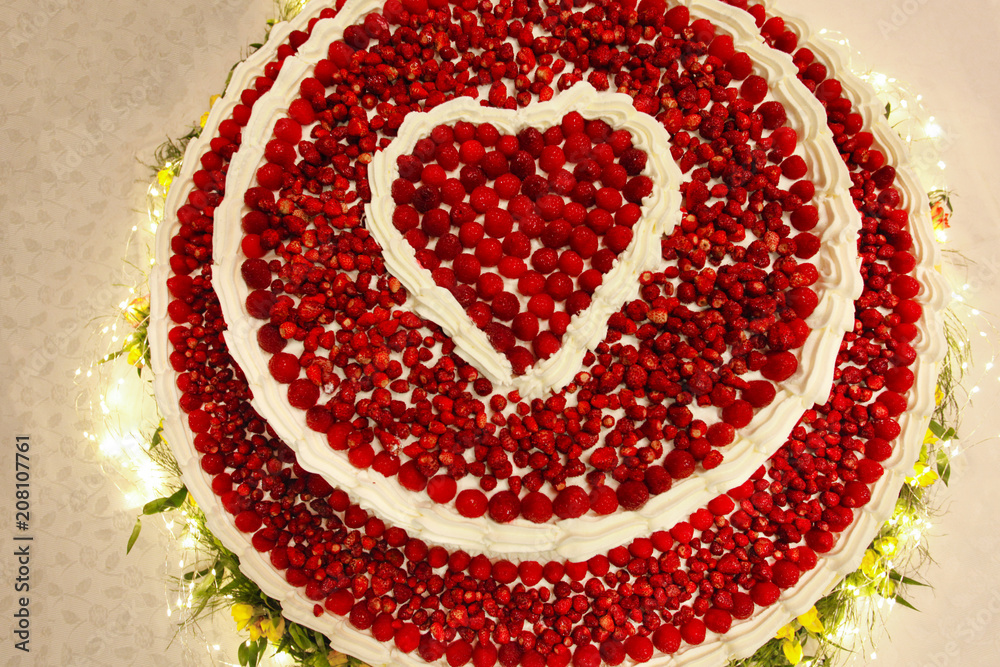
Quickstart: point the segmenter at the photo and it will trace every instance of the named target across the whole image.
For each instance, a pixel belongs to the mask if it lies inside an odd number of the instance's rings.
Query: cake
[[[937,316],[947,293],[938,275],[926,199],[872,91],[850,73],[838,52],[772,5],[716,1],[567,4],[347,0],[340,8],[315,0],[237,69],[171,188],[151,279],[153,371],[166,437],[211,528],[288,618],[326,634],[334,648],[374,664],[522,665],[715,664],[749,655],[852,570],[890,510],[923,440],[943,349]]]

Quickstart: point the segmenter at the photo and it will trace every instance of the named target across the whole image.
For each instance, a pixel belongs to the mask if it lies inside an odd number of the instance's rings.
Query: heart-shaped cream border
[[[607,320],[627,302],[638,297],[639,277],[644,271],[656,269],[660,259],[660,239],[679,222],[682,174],[674,161],[663,158],[670,153],[656,148],[669,145],[669,137],[663,126],[650,116],[636,111],[629,96],[618,93],[600,93],[587,83],[580,83],[550,100],[514,110],[481,107],[478,101],[468,97],[452,99],[424,113],[409,113],[392,144],[374,156],[369,171],[372,199],[366,207],[366,225],[383,249],[387,269],[403,283],[409,294],[408,307],[421,316],[438,324],[452,339],[460,355],[485,375],[502,395],[516,389],[523,400],[529,400],[562,390],[582,369],[584,354],[607,336]],[[412,153],[416,143],[438,125],[450,125],[463,120],[480,124],[490,123],[503,134],[515,135],[528,127],[540,129],[556,126],[568,112],[577,111],[587,120],[601,119],[616,129],[626,129],[633,135],[633,145],[647,153],[648,161],[643,173],[654,181],[654,191],[642,201],[642,214],[629,247],[622,252],[594,294],[590,307],[573,316],[557,352],[532,366],[524,375],[514,376],[510,362],[490,344],[484,331],[474,325],[453,294],[434,283],[429,272],[418,264],[413,248],[390,223],[396,205],[391,198],[391,185],[398,176],[397,157]]]

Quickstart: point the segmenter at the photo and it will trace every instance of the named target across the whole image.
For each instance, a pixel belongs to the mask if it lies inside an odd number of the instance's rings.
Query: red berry
[[[630,480],[623,483],[618,487],[617,492],[618,501],[622,508],[628,511],[633,511],[638,509],[645,505],[649,498],[649,491],[644,483]]]
[[[652,642],[658,651],[667,654],[675,653],[679,648],[682,639],[680,631],[674,626],[669,624],[659,626],[652,636]]]
[[[456,508],[462,516],[469,518],[477,518],[486,513],[488,502],[484,493],[476,489],[467,489],[460,492],[456,499]]]
[[[296,356],[286,353],[279,353],[272,356],[268,364],[269,371],[276,381],[280,383],[290,383],[298,377],[300,368],[299,360]]]
[[[580,517],[588,511],[590,504],[588,494],[579,486],[574,485],[568,486],[558,493],[553,503],[553,512],[562,519],[567,519]]]
[[[498,523],[508,523],[519,515],[521,508],[521,503],[517,495],[510,491],[503,491],[495,494],[489,499],[488,508],[490,518]]]

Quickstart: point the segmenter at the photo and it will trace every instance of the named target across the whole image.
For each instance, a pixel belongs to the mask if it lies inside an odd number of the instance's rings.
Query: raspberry
[[[619,162],[629,176],[635,176],[641,173],[646,166],[648,156],[645,151],[633,148],[630,148],[622,152]]]
[[[652,657],[654,649],[653,642],[647,637],[634,635],[625,639],[624,648],[629,658],[638,663],[646,662]]]
[[[483,240],[476,246],[475,253],[476,258],[480,261],[481,266],[490,267],[496,266],[503,255],[503,251],[501,243],[495,239],[488,238]]]
[[[652,192],[653,184],[652,179],[644,175],[640,175],[631,178],[626,184],[622,192],[626,201],[637,204],[640,204],[644,198]]]
[[[288,400],[291,406],[299,409],[306,410],[314,406],[319,398],[319,388],[309,380],[301,378],[293,380],[289,386],[287,394]],[[296,359],[296,367],[298,364]]]
[[[770,382],[764,381],[750,381],[742,392],[742,398],[754,408],[760,408],[770,404],[774,400],[776,393],[774,386]]]
[[[490,518],[498,523],[508,523],[519,515],[521,508],[521,503],[517,495],[509,491],[503,491],[493,495],[489,500],[488,507]]]
[[[573,162],[579,162],[590,155],[593,145],[590,138],[585,134],[581,133],[570,136],[566,141],[564,145],[564,152],[566,160]]]
[[[595,198],[597,205],[601,208],[612,213],[618,210],[622,204],[622,197],[619,191],[610,187],[603,187],[597,191]]]
[[[723,634],[729,631],[732,623],[732,615],[727,611],[717,608],[711,608],[705,614],[703,618],[704,623],[708,630],[719,634]]]
[[[478,223],[474,222],[466,222],[459,230],[459,240],[464,248],[476,248],[483,238],[484,234],[484,227]]]
[[[800,577],[800,571],[797,565],[787,560],[778,560],[772,567],[772,579],[774,584],[781,589],[786,589],[790,588],[796,584]]]
[[[619,503],[623,509],[630,511],[636,510],[642,507],[649,499],[649,491],[644,483],[635,481],[626,481],[619,486],[617,490],[617,495]]]
[[[526,341],[531,341],[538,335],[539,329],[538,319],[533,314],[526,312],[520,312],[513,318],[512,329],[515,335],[519,340]]]
[[[434,502],[441,503],[447,503],[455,496],[456,490],[456,483],[454,479],[446,475],[438,475],[429,480],[427,487],[427,494]]]
[[[485,149],[482,143],[475,139],[471,139],[463,142],[459,150],[459,156],[462,162],[471,165],[477,165],[485,157],[486,153]]]
[[[624,167],[618,164],[612,164],[604,168],[601,174],[601,182],[607,189],[621,191],[626,185],[628,181],[628,173]]]
[[[476,281],[480,275],[481,267],[480,261],[473,255],[467,253],[463,253],[454,260],[453,268],[456,278],[460,281],[467,283],[471,283]]]
[[[685,642],[694,645],[700,644],[705,640],[706,627],[705,623],[700,619],[696,618],[692,618],[684,623],[680,629],[680,633]]]
[[[771,606],[777,601],[780,596],[780,590],[778,586],[772,583],[766,582],[762,582],[754,585],[750,590],[750,594],[753,601],[756,605],[763,607]]]
[[[679,649],[682,638],[679,630],[675,626],[668,624],[659,626],[652,636],[652,642],[658,651],[667,654],[675,653]]]
[[[409,653],[415,650],[420,642],[420,631],[413,623],[404,623],[401,627],[395,630],[394,637],[394,641],[397,648],[404,653]]]
[[[768,355],[766,364],[761,370],[762,375],[766,378],[775,382],[781,382],[791,377],[796,371],[798,364],[797,358],[790,352],[785,351],[774,353]]]
[[[604,239],[605,246],[613,253],[617,255],[627,249],[633,238],[633,233],[631,229],[623,226],[615,225],[608,232]]]
[[[491,322],[485,328],[488,339],[493,347],[502,353],[513,349],[515,345],[515,337],[510,328],[502,324],[495,322]]]
[[[476,294],[478,294],[480,299],[488,301],[504,290],[503,278],[494,273],[485,273],[479,276],[479,280],[476,283]]]
[[[688,477],[694,472],[695,466],[695,459],[689,452],[681,450],[673,450],[664,458],[664,467],[673,479],[682,479]]]
[[[468,518],[477,518],[485,514],[488,504],[486,496],[480,491],[476,489],[467,489],[460,492],[456,499],[456,508],[461,515]]]
[[[517,297],[513,294],[509,292],[501,292],[492,301],[491,307],[495,318],[502,321],[508,321],[513,319],[520,309],[520,303]]]
[[[553,511],[552,502],[546,494],[536,491],[528,494],[524,497],[521,503],[521,513],[523,517],[535,523],[545,523],[551,518]]]
[[[502,257],[498,265],[498,270],[501,275],[510,279],[517,279],[528,269],[523,259],[513,256]]]
[[[781,103],[774,101],[763,102],[756,111],[761,114],[763,118],[764,128],[768,130],[775,130],[785,124],[787,117],[784,107]]]
[[[545,284],[545,293],[549,295],[554,300],[558,302],[566,300],[572,292],[573,286],[573,280],[568,276],[560,272],[556,272],[547,277]]]
[[[768,85],[765,79],[756,75],[749,75],[744,81],[740,88],[740,93],[744,99],[755,105],[763,101],[768,92]]]
[[[287,384],[291,383],[298,377],[300,368],[299,360],[296,356],[286,353],[279,353],[272,356],[268,363],[268,367],[272,376],[277,382]]]
[[[581,487],[575,485],[568,486],[558,493],[553,503],[553,511],[559,518],[564,519],[576,518],[581,516],[587,512],[590,507],[590,503],[588,495]]]
[[[518,280],[517,287],[518,291],[523,295],[530,297],[539,294],[544,290],[545,282],[545,277],[537,271],[532,270],[522,274]]]
[[[543,170],[549,173],[554,172],[562,168],[566,161],[566,157],[563,151],[559,146],[550,145],[543,148],[539,160],[539,164]]]
[[[264,260],[257,258],[245,260],[241,266],[241,276],[250,289],[263,289],[270,286],[272,274],[267,264]],[[179,298],[184,298],[190,290],[191,279],[187,276],[174,276],[168,280],[168,287],[173,295]],[[178,286],[178,282],[186,279],[185,287]]]

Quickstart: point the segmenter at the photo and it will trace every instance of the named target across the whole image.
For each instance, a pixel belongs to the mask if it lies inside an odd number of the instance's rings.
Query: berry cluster
[[[434,128],[429,137],[417,141],[413,154],[398,157],[398,178],[392,183],[393,225],[413,248],[420,265],[429,270],[436,284],[449,290],[479,328],[484,330],[495,349],[507,356],[516,375],[558,350],[571,318],[589,308],[593,294],[633,238],[633,228],[642,215],[642,199],[652,191],[652,179],[644,174],[647,153],[632,147],[632,135],[601,120],[585,120],[579,112],[572,112],[547,129],[527,128],[515,135],[501,135],[493,125],[463,122]]]
[[[816,306],[818,271],[808,260],[819,248],[814,190],[781,103],[765,101],[766,81],[752,74],[750,59],[705,20],[690,21],[685,9],[634,14],[612,3],[582,12],[547,12],[519,1],[479,15],[462,5],[416,12],[391,1],[332,45],[273,132],[254,186],[243,197],[253,210],[243,218],[248,313],[266,321],[259,338],[276,381],[288,384],[289,401],[356,466],[373,469],[475,518],[493,501],[492,520],[569,518],[636,508],[696,470],[720,465],[723,449],[775,395],[775,386],[798,370],[797,350],[811,332],[805,320]],[[681,185],[687,215],[662,245],[663,269],[641,276],[641,298],[610,318],[607,339],[588,355],[575,382],[547,400],[521,401],[517,394],[501,395],[457,354],[438,328],[403,310],[406,292],[385,270],[377,247],[361,225],[361,204],[371,197],[366,171],[373,151],[389,143],[405,116],[493,82],[486,103],[508,108],[550,98],[552,70],[562,71],[557,88],[583,79],[604,90],[609,70],[640,111],[657,116],[671,136],[670,152],[691,179]],[[453,291],[518,370],[555,349],[566,317],[589,302],[589,291],[631,236],[628,224],[652,183],[642,172],[642,153],[628,148],[627,133],[570,116],[572,129],[526,130],[504,151],[489,151],[497,178],[489,188],[480,162],[449,185],[448,170],[487,152],[475,125],[439,129],[400,163],[394,196],[411,202],[397,206],[394,222],[419,249],[419,260]],[[480,277],[487,295],[501,284],[483,275],[481,252],[492,262],[486,230],[506,232],[497,261],[500,282],[524,268],[516,287],[502,287],[488,306],[480,301]],[[446,184],[470,241],[478,235],[477,206],[483,209],[483,240],[468,254],[441,208]],[[580,250],[593,246],[591,215],[605,235],[576,280],[559,263],[575,264],[574,233]],[[583,25],[605,28],[609,42],[584,53]],[[536,157],[570,190],[568,204],[536,170]],[[568,242],[573,255],[522,243],[540,226],[540,244]],[[549,330],[522,345],[552,300]],[[505,211],[495,205],[516,179],[523,181]],[[560,147],[577,161],[572,173],[557,166]],[[481,487],[456,495],[457,483],[471,474]],[[714,410],[715,420],[698,419],[689,405]],[[528,23],[543,25],[554,36],[534,38]],[[509,83],[522,92],[514,98],[493,93]],[[473,275],[473,259],[480,264],[475,288],[457,278]],[[300,356],[282,350],[291,339],[305,346]],[[525,43],[519,52],[500,37],[512,35]],[[542,286],[523,309],[514,291],[525,296]],[[589,204],[585,227],[571,224]]]
[[[895,174],[839,85],[777,18],[766,19],[762,6],[736,0],[729,3],[752,12],[769,45],[793,53],[802,81],[824,104],[836,143],[852,173],[852,195],[865,223],[859,241],[865,290],[856,305],[855,330],[844,337],[829,400],[808,410],[783,448],[745,483],[693,513],[688,521],[581,562],[511,562],[432,547],[353,505],[346,494],[304,470],[249,404],[249,391],[221,336],[225,326],[211,283],[212,215],[223,197],[224,174],[254,103],[308,34],[294,31],[211,141],[171,241],[170,359],[201,465],[234,523],[315,606],[315,613],[344,615],[354,627],[430,662],[443,658],[449,665],[583,667],[649,661],[654,651],[673,653],[777,601],[835,542],[865,504],[900,431],[895,418],[906,409],[921,313],[908,220],[894,185]],[[246,194],[248,203],[266,205],[243,221],[248,235],[282,256],[264,263],[279,276],[266,287],[259,263],[243,271],[268,322],[261,328],[260,345],[276,349],[273,373],[289,381],[289,397],[334,446],[349,448],[354,465],[377,465],[438,490],[449,485],[418,467],[459,467],[458,444],[473,448],[498,476],[504,453],[528,451],[518,443],[535,441],[539,451],[597,445],[593,410],[624,409],[631,428],[616,428],[590,456],[594,470],[620,481],[614,500],[607,484],[565,485],[551,505],[561,517],[605,503],[635,506],[652,479],[689,474],[752,408],[773,398],[773,386],[739,381],[738,367],[729,375],[701,367],[716,340],[731,338],[746,367],[779,376],[784,372],[764,333],[783,322],[795,337],[795,321],[816,305],[805,264],[766,273],[768,252],[788,242],[797,254],[800,245],[768,227],[776,217],[733,216],[704,196],[729,197],[695,177],[686,186],[688,225],[664,242],[664,256],[678,263],[661,274],[643,276],[643,297],[612,318],[609,335],[570,394],[523,406],[496,437],[481,430],[462,437],[447,429],[468,417],[475,371],[449,357],[448,340],[411,314],[391,318],[388,311],[406,301],[397,281],[384,274],[372,242],[349,205],[365,192],[358,175],[364,134],[337,154],[333,174],[302,168],[303,183],[283,172],[282,187],[301,192],[276,199],[262,188]],[[588,79],[631,76],[606,45],[628,35],[621,23],[684,35],[683,49],[664,39],[643,63],[670,62],[670,49],[719,58],[718,73],[742,67],[704,20],[691,22],[686,9],[648,0],[618,23],[618,5],[579,12],[499,3],[491,16],[516,35],[546,56],[557,51],[588,59]],[[403,377],[403,367],[378,350],[383,342],[395,353],[429,362],[432,347],[442,356],[433,369],[407,365],[407,377],[443,390],[413,389],[414,402],[435,406],[408,423],[422,425],[416,444],[447,441],[429,461],[416,454],[401,467],[388,447],[376,453],[340,404],[318,410],[314,392],[297,375],[335,385],[344,403],[370,391],[356,408],[404,423],[408,410],[385,389]],[[451,38],[411,27],[433,12],[421,0],[389,1],[381,17],[364,19],[364,35],[344,35],[355,46],[393,25],[403,25],[444,55]],[[719,163],[753,203],[794,207],[793,225],[809,229],[808,198],[785,192],[768,199],[769,176],[755,190],[745,186],[768,171],[771,157],[742,166]],[[299,324],[329,318],[342,326],[327,342],[317,333],[314,345],[345,355],[343,366],[280,357],[286,341],[301,338],[309,350],[313,329]],[[691,418],[680,401],[656,418],[658,406],[635,400],[640,390],[696,400],[730,411],[729,418],[710,427]],[[693,131],[713,133],[711,106],[674,132],[674,157],[699,165],[702,144]],[[511,490],[465,501],[504,520],[519,499]],[[670,427],[674,444],[663,473],[650,473],[666,432],[640,447],[635,433]],[[669,123],[680,97],[635,96]],[[791,288],[766,309],[749,305],[782,275]],[[312,314],[306,304],[325,281],[309,277],[320,270],[336,298]],[[740,308],[719,320],[703,314],[718,292]],[[739,261],[718,267],[706,288],[698,289],[716,247]],[[323,206],[293,240],[287,228],[315,198]],[[775,318],[753,337],[732,336],[750,315]],[[764,114],[733,102],[734,124],[745,114],[747,131],[764,123]],[[546,514],[547,493],[520,499],[520,512]],[[512,28],[522,20],[542,26],[552,37],[534,38]],[[356,182],[355,188],[310,189],[317,178]],[[484,28],[463,18],[459,37],[470,39]],[[746,231],[774,243],[735,245]],[[367,417],[379,439],[393,437],[375,417]],[[303,266],[313,252],[326,257],[324,269]],[[359,77],[362,64],[351,59],[337,67]],[[410,49],[418,70],[432,62]],[[639,346],[620,342],[626,334],[640,340]],[[279,307],[297,317],[274,318]],[[434,77],[420,71],[425,90]]]

